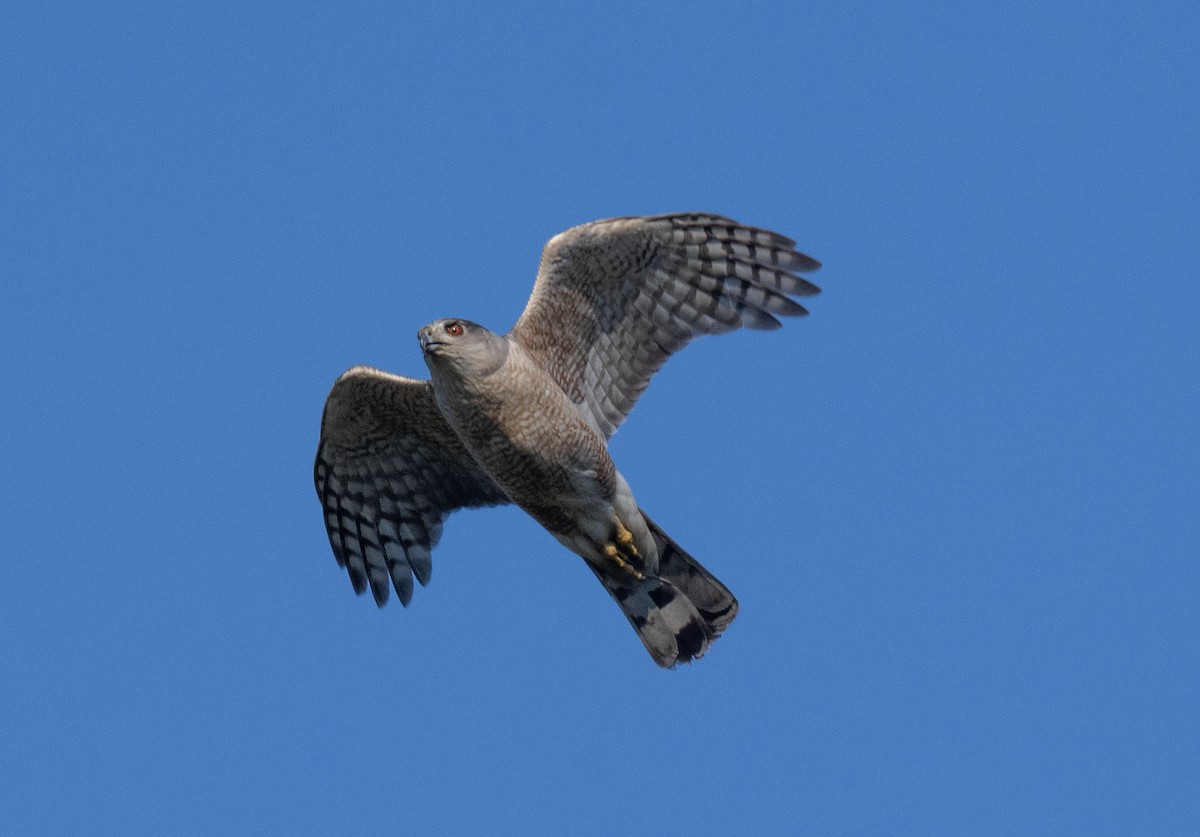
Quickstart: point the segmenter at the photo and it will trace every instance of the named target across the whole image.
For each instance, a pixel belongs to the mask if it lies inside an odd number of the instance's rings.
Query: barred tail
[[[656,663],[667,668],[702,657],[711,644],[732,621],[738,610],[737,602],[731,592],[642,513],[656,544],[659,558],[659,574],[638,580],[628,575],[602,573],[593,568],[597,576],[620,606]]]
[[[672,584],[689,599],[711,629],[714,639],[728,627],[738,613],[738,603],[731,591],[668,536],[642,511],[643,517],[655,541],[659,556],[658,576]]]

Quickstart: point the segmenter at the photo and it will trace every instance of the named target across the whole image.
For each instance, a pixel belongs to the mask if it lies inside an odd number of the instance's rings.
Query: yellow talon
[[[620,555],[617,547],[613,543],[608,543],[603,549],[604,554],[619,566],[623,570],[638,580],[644,580],[645,576],[626,561]]]
[[[616,522],[616,539],[618,544],[632,557],[636,558],[640,557],[639,553],[634,543],[634,536],[618,519]]]

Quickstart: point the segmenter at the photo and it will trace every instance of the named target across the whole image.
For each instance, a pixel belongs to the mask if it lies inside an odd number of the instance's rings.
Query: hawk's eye
[[[445,330],[447,334],[454,337],[461,336],[463,333],[463,327],[461,323],[453,322],[445,326]]]

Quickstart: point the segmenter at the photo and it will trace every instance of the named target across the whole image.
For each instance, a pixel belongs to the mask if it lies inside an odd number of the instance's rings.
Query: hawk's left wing
[[[424,586],[431,576],[431,550],[441,536],[443,518],[458,508],[508,503],[508,498],[478,466],[445,421],[435,403],[430,384],[361,366],[348,370],[335,383],[326,402],[314,472],[316,490],[322,504],[330,542],[337,562],[348,570],[355,592],[364,593],[368,584],[379,607],[389,599],[389,577],[402,603],[407,606],[413,593],[413,575]]]
[[[816,270],[820,263],[796,251],[793,240],[713,214],[680,214],[602,220],[572,228],[552,238],[545,247],[532,296],[509,335],[539,360],[597,430],[608,438],[624,420],[662,363],[695,335],[722,333],[743,326],[759,329],[779,328],[777,317],[808,313],[789,297],[817,294],[819,288],[795,274]]]

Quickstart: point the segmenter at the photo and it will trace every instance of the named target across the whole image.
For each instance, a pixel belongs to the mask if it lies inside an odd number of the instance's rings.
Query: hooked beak
[[[418,331],[418,340],[422,350],[426,354],[437,351],[438,348],[444,344],[435,340],[433,336],[431,327],[425,326]]]

